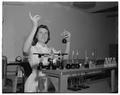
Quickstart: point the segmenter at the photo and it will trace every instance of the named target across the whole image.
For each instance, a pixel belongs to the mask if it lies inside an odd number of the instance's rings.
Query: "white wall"
[[[22,6],[4,5],[3,8],[3,14],[4,20],[3,25],[2,44],[2,49],[3,55],[7,56],[9,61],[13,61],[17,55],[23,56],[22,55],[22,50],[23,44],[27,36],[28,36],[32,29],[32,24],[30,20],[28,15],[29,11],[31,11],[33,15],[37,14],[41,15],[42,19],[41,18],[40,24],[44,24],[48,25],[49,28],[51,33],[51,39],[48,45],[56,48],[57,49],[62,49],[62,51],[65,47],[61,42],[62,39],[60,35],[64,30],[65,29],[71,32],[72,36],[71,43],[71,51],[74,49],[79,49],[80,51],[80,58],[84,58],[84,51],[87,50],[90,54],[91,50],[96,49],[98,58],[102,58],[106,56],[108,56],[108,45],[111,43],[115,43],[116,38],[116,32],[114,32],[116,26],[115,25],[115,20],[113,19],[107,18],[103,15],[86,13],[81,10],[79,10],[67,7],[64,7],[54,3],[42,3],[40,4],[25,4]]]

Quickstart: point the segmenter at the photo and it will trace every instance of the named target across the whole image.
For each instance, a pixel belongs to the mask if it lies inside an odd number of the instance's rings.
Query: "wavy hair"
[[[45,25],[39,25],[37,28],[36,32],[34,36],[32,44],[33,46],[36,45],[37,41],[38,42],[37,36],[36,38],[38,32],[40,28],[43,28],[47,30],[48,32],[48,38],[46,42],[44,43],[47,44],[50,39],[50,32],[47,26]]]

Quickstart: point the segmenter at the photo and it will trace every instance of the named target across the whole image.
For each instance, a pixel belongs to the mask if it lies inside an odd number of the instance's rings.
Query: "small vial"
[[[72,54],[72,63],[74,63],[74,57],[75,53],[73,49]]]

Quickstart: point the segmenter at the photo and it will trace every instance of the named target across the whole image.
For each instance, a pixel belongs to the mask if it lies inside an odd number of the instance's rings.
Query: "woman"
[[[32,31],[28,37],[24,45],[23,50],[23,54],[28,56],[28,58],[30,65],[32,69],[32,73],[31,74],[28,78],[25,83],[25,87],[24,92],[39,92],[39,91],[38,90],[38,86],[42,86],[42,82],[40,85],[38,82],[38,80],[36,80],[36,77],[40,76],[41,78],[42,76],[44,80],[45,78],[44,84],[44,88],[41,92],[47,92],[48,90],[47,84],[48,85],[46,76],[42,71],[38,71],[36,68],[36,64],[38,66],[40,62],[43,62],[43,65],[47,65],[50,63],[47,60],[48,57],[44,57],[43,55],[40,59],[38,55],[35,55],[35,53],[44,53],[51,54],[51,50],[53,52],[58,52],[53,49],[49,48],[48,48],[46,44],[47,44],[50,39],[50,33],[48,27],[46,25],[42,25],[38,26],[38,21],[39,21],[41,17],[38,15],[32,16],[30,12],[29,15],[29,16],[33,24],[33,28]],[[65,53],[69,53],[70,49],[70,33],[66,31],[62,33],[67,36],[66,38],[68,42],[67,41]],[[66,58],[64,59],[68,58],[68,55],[67,55],[63,57]]]

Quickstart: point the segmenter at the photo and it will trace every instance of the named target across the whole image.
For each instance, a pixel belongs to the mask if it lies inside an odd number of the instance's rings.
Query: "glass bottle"
[[[85,52],[85,58],[84,63],[84,67],[88,68],[89,66],[88,60],[87,49]]]
[[[75,51],[73,49],[72,54],[72,64],[74,64],[74,63]]]
[[[79,51],[77,49],[76,54],[76,63],[79,64]]]

